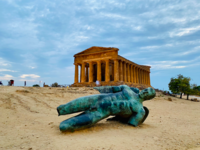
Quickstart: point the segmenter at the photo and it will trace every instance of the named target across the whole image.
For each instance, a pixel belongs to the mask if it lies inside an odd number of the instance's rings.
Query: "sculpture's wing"
[[[145,112],[145,114],[141,113],[140,114],[140,110],[143,110],[141,109],[140,108],[139,112],[135,113],[137,114],[133,113],[133,114],[130,118],[128,122],[128,124],[135,126],[135,127],[143,123],[146,119],[149,113],[149,110],[145,107],[143,107],[143,108]]]
[[[143,107],[145,111],[145,115],[141,121],[140,122],[141,125],[146,119],[149,113],[149,111],[147,107],[143,106]]]
[[[121,92],[121,90],[122,90],[120,86],[103,86],[99,87],[95,87],[93,88],[97,90],[101,93],[114,93]]]

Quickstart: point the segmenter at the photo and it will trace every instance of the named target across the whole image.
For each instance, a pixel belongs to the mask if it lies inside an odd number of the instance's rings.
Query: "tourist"
[[[96,86],[100,86],[100,83],[97,79],[96,82]]]

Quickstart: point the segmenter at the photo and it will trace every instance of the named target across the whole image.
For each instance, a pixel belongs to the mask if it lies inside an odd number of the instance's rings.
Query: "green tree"
[[[186,93],[187,95],[188,98],[191,92],[192,93],[193,92],[191,88],[190,87],[190,80],[192,80],[188,77],[182,77],[180,80],[180,84],[179,84],[181,95],[182,97],[182,93]]]
[[[192,88],[195,89],[199,91],[200,91],[200,86],[196,86]]]
[[[51,87],[59,87],[58,83],[56,82],[52,84]]]
[[[187,101],[189,99],[189,95],[198,95],[198,90],[194,89],[190,87],[185,93],[186,95],[187,93]]]
[[[171,80],[168,86],[169,86],[169,90],[170,89],[172,93],[176,94],[180,93],[179,84],[180,83],[179,79],[173,78],[171,78]]]
[[[168,86],[169,86],[169,88],[172,92],[176,94],[180,93],[180,98],[182,98],[182,93],[189,93],[190,89],[190,80],[192,80],[188,77],[184,77],[184,76],[180,74],[179,73],[178,78],[171,78],[171,80]]]

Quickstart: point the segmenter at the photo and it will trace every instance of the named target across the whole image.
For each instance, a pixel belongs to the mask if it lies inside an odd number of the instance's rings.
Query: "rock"
[[[49,125],[53,124],[53,122],[51,122],[47,125]]]
[[[168,98],[168,101],[172,101],[172,99],[170,98]]]
[[[191,99],[191,101],[198,102],[200,101],[196,99],[198,98],[193,98],[195,99]]]

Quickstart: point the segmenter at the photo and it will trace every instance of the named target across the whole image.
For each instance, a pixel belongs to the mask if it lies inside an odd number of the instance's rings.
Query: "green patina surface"
[[[60,105],[57,109],[59,115],[63,115],[80,112],[84,111],[84,112],[74,117],[68,119],[60,123],[60,131],[71,131],[88,127],[93,125],[99,121],[110,116],[116,116],[120,120],[125,120],[129,124],[134,126],[138,126],[139,124],[143,123],[147,116],[149,112],[147,108],[142,106],[143,101],[151,99],[155,97],[155,90],[149,87],[139,92],[139,89],[135,88],[131,88],[125,85],[118,86],[111,86],[95,87],[101,94],[94,95],[78,98],[64,105]]]

